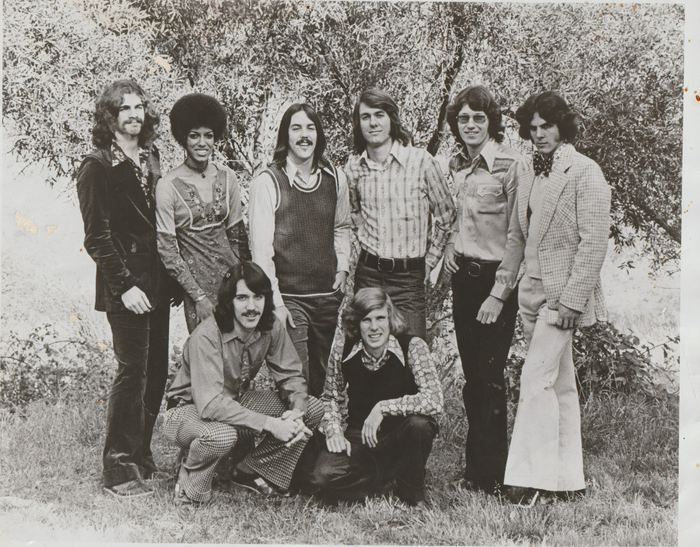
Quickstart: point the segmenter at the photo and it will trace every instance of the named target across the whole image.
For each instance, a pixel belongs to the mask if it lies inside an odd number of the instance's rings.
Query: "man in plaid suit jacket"
[[[512,262],[524,261],[524,275],[520,283],[519,303],[528,352],[522,371],[520,397],[507,463],[504,483],[511,486],[511,497],[521,501],[524,495],[532,502],[540,496],[585,491],[583,470],[579,409],[572,349],[573,328],[590,325],[607,317],[601,288],[600,271],[606,254],[610,222],[610,189],[599,166],[592,160],[576,151],[571,143],[576,136],[580,119],[560,96],[552,91],[530,96],[516,113],[521,137],[532,140],[536,148],[531,166],[519,181],[517,204],[510,230],[503,268],[513,271]]]

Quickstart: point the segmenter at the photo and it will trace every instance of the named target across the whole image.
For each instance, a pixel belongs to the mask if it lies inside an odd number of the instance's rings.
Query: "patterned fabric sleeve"
[[[226,230],[228,240],[231,248],[236,256],[242,261],[251,260],[251,255],[249,245],[248,235],[243,220],[240,221]]]
[[[441,256],[452,231],[457,215],[457,209],[446,180],[439,165],[432,157],[428,157],[424,164],[424,176],[427,183],[430,212],[435,222],[432,232],[432,236],[426,256],[426,262],[432,269],[436,266]]]
[[[173,186],[169,179],[163,177],[156,186],[156,215],[158,251],[162,261],[168,272],[183,288],[192,299],[196,300],[205,294],[193,277],[186,263],[180,255],[175,232],[175,215],[176,199]]]
[[[402,416],[418,414],[436,416],[443,412],[443,393],[435,365],[427,344],[420,338],[414,337],[409,344],[408,357],[408,365],[412,370],[418,389],[418,393],[414,395],[406,395],[400,398],[380,401],[380,407],[384,415]]]
[[[329,359],[324,388],[321,399],[324,409],[324,414],[319,429],[328,438],[338,434],[342,435],[345,428],[345,418],[347,414],[347,385],[343,376],[341,368],[342,357],[345,339],[342,329],[336,329],[334,341]]]

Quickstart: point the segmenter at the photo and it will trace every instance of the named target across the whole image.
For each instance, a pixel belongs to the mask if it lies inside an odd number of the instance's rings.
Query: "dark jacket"
[[[158,255],[154,206],[149,208],[138,178],[128,160],[112,167],[112,152],[108,149],[97,149],[85,157],[79,169],[77,179],[77,190],[85,231],[84,248],[97,264],[95,309],[99,311],[126,311],[120,295],[137,285],[147,296],[153,307],[166,298],[167,275]],[[154,149],[149,159],[149,185],[152,194],[160,173],[158,152]]]

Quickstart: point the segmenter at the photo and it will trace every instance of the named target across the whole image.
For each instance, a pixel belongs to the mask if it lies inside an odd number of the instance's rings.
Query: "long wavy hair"
[[[230,268],[224,276],[217,295],[218,300],[214,312],[214,316],[221,333],[233,332],[235,324],[234,320],[235,316],[233,301],[237,293],[237,284],[242,279],[248,288],[256,295],[263,295],[265,299],[263,311],[256,329],[260,331],[270,331],[274,322],[272,294],[272,289],[270,280],[263,270],[258,265],[251,261],[243,261]]]
[[[354,147],[357,154],[361,154],[366,148],[366,141],[362,133],[359,111],[360,104],[364,104],[369,107],[381,109],[386,112],[390,119],[391,124],[390,131],[391,138],[395,141],[397,140],[407,147],[411,143],[412,135],[403,125],[400,118],[399,109],[397,104],[389,94],[378,88],[371,88],[362,93],[356,103],[352,114]]]
[[[551,90],[537,94],[531,95],[516,112],[516,120],[519,124],[519,136],[525,140],[532,140],[530,129],[530,124],[536,112],[548,123],[556,124],[561,137],[565,142],[573,143],[577,135],[581,121],[580,116],[572,110],[561,95]]]
[[[116,129],[119,110],[125,95],[131,93],[140,97],[144,107],[144,122],[138,138],[138,143],[141,148],[147,148],[156,139],[160,118],[152,103],[141,87],[133,79],[120,79],[107,85],[98,99],[95,106],[92,142],[97,148],[106,148],[110,146]]]
[[[295,103],[286,110],[282,117],[278,131],[276,145],[273,154],[273,163],[280,167],[286,166],[286,160],[289,148],[289,129],[293,115],[302,111],[308,116],[315,126],[317,135],[313,158],[313,167],[316,168],[327,163],[323,157],[327,143],[320,118],[312,106],[305,103]]]
[[[499,143],[503,141],[504,137],[504,126],[502,122],[502,113],[500,107],[486,87],[479,85],[466,88],[458,93],[451,104],[447,107],[446,114],[446,119],[451,130],[456,139],[462,147],[466,146],[460,134],[457,118],[464,105],[468,105],[471,110],[484,112],[489,120],[488,133],[490,137]]]
[[[387,306],[390,329],[390,333],[395,336],[405,331],[406,327],[405,321],[400,313],[395,307],[388,294],[382,289],[373,287],[360,289],[349,301],[342,314],[342,321],[344,332],[347,338],[354,343],[360,339],[360,323],[370,312]]]

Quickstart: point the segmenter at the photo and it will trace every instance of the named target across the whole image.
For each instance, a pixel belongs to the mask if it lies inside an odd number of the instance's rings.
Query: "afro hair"
[[[205,94],[197,93],[191,93],[183,96],[176,101],[170,113],[171,130],[174,137],[181,146],[185,147],[188,133],[194,128],[205,127],[213,131],[216,142],[223,136],[227,123],[227,115],[225,109],[216,98]]]

